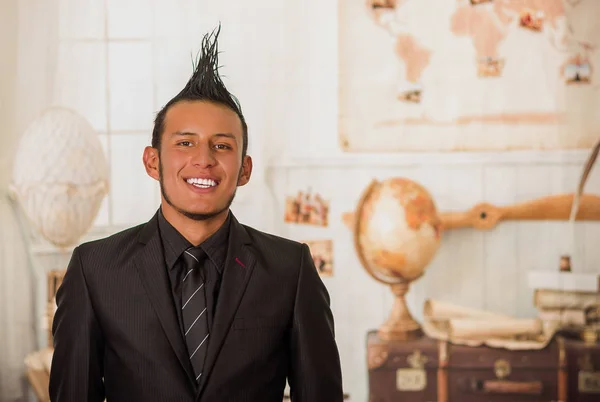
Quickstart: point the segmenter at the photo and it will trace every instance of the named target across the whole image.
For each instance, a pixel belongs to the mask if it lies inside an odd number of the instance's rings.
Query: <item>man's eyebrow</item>
[[[218,134],[214,134],[214,136],[219,137],[231,138],[232,139],[237,141],[237,140],[234,134],[230,133],[216,133]]]
[[[171,134],[174,136],[196,136],[197,134],[193,132],[181,131],[177,131]],[[212,136],[217,137],[223,137],[232,139],[237,141],[237,140],[234,134],[230,133],[217,133]]]
[[[197,133],[182,131],[177,131],[170,134],[173,136],[195,136],[196,134]]]

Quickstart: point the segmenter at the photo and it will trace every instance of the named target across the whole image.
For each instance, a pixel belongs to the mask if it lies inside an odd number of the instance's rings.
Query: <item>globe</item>
[[[427,266],[435,254],[439,246],[442,228],[441,220],[432,197],[422,185],[405,178],[397,177],[381,181],[373,180],[363,193],[354,214],[353,229],[355,249],[362,265],[374,279],[391,287],[396,299],[389,318],[379,329],[379,336],[384,339],[406,340],[415,338],[423,335],[420,325],[416,322],[408,310],[405,299],[410,283],[423,275]]]

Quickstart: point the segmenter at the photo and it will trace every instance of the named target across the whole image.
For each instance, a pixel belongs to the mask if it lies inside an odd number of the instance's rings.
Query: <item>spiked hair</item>
[[[171,106],[180,101],[208,101],[223,105],[228,107],[237,114],[241,121],[243,132],[242,158],[246,155],[248,144],[248,131],[246,122],[242,112],[241,107],[236,97],[228,91],[221,79],[218,70],[218,46],[217,39],[220,32],[220,24],[217,29],[211,33],[206,34],[203,39],[199,57],[197,58],[192,75],[183,89],[164,106],[156,115],[152,136],[152,147],[160,150],[161,141],[161,137],[164,130],[164,122],[167,111]]]

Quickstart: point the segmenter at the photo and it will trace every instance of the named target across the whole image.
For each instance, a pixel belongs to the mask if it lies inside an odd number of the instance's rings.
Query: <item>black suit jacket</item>
[[[62,284],[57,293],[57,309],[53,324],[54,348],[49,389],[52,402],[97,402],[107,398],[108,402],[228,402],[281,402],[287,377],[294,402],[339,402],[343,400],[340,360],[334,336],[334,326],[329,296],[315,268],[307,245],[264,233],[240,224],[233,215],[227,257],[202,381],[196,388],[183,337],[178,323],[164,260],[156,215],[149,222],[106,238],[78,246],[74,251]]]

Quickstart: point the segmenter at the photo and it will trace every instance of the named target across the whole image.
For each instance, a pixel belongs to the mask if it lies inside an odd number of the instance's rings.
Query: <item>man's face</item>
[[[144,161],[148,174],[160,182],[162,198],[163,210],[169,209],[195,220],[202,220],[226,214],[234,198],[237,186],[245,185],[249,180],[253,162],[249,156],[245,156],[242,164],[243,132],[241,122],[236,113],[225,106],[203,101],[182,101],[171,106],[166,113],[159,152],[155,148],[147,147],[144,152]]]

